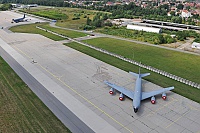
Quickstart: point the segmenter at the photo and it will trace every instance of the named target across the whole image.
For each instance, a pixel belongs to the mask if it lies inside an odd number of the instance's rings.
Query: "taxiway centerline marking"
[[[131,133],[133,133],[133,131],[132,131],[126,127],[122,124],[107,113],[101,109],[89,100],[83,96],[74,89],[68,85],[63,81],[60,79],[55,75],[49,71],[44,67],[40,64],[38,62],[37,65],[38,65],[44,70],[54,77],[56,79],[59,81],[74,92],[75,93],[78,95],[93,106],[101,112],[107,116],[111,119],[118,124]],[[31,59],[31,57],[29,56],[24,52],[15,46],[12,47],[14,47],[20,52],[26,56]]]

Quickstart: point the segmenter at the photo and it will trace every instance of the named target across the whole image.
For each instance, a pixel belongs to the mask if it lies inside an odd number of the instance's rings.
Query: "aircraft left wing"
[[[134,92],[126,89],[122,87],[118,86],[107,81],[105,81],[103,82],[114,89],[118,90],[120,92],[130,98],[133,99],[134,95]]]
[[[163,93],[167,91],[169,91],[175,88],[173,87],[167,87],[169,88],[164,88],[162,89],[149,92],[142,92],[142,99],[140,100],[143,100],[156,95]]]

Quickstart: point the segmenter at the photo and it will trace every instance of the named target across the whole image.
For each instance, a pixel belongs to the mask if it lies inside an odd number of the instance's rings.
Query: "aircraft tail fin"
[[[23,18],[25,18],[25,13],[24,16]]]

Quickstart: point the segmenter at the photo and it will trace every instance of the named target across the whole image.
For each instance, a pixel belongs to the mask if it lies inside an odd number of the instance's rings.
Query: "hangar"
[[[148,32],[161,33],[162,32],[161,28],[145,27],[146,26],[132,25],[128,24],[127,27],[127,29],[139,30],[140,32],[142,30]]]

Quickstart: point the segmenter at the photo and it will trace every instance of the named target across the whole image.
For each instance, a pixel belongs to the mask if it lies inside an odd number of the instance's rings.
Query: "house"
[[[112,2],[108,1],[106,4],[106,6],[113,6],[115,4]]]
[[[200,43],[194,42],[193,42],[191,47],[193,48],[200,49]]]
[[[171,12],[169,12],[168,11],[167,16],[171,16]]]
[[[187,18],[193,16],[190,14],[192,13],[187,10],[182,10],[181,15],[181,17]]]

